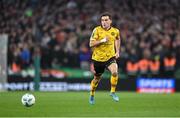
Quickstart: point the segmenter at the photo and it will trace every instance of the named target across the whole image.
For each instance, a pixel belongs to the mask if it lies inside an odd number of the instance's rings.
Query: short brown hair
[[[102,17],[105,16],[109,16],[109,19],[112,20],[112,16],[109,12],[105,12],[101,14],[100,17],[100,21]]]

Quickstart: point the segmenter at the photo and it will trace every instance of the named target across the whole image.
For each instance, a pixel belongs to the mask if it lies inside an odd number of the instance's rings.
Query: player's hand
[[[109,39],[107,36],[101,40],[99,41],[102,43],[104,43],[108,41]]]
[[[107,38],[103,38],[103,39],[99,41],[102,43],[104,43],[108,41],[108,39]]]
[[[106,40],[108,41],[105,42],[109,41],[109,36],[106,36]]]

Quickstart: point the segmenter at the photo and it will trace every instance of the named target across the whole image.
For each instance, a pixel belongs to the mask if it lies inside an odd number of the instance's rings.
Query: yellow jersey
[[[93,53],[92,54],[92,60],[98,61],[100,62],[104,62],[109,60],[110,58],[115,57],[115,52],[116,54],[115,47],[115,40],[119,39],[120,37],[120,31],[116,28],[112,27],[108,30],[103,29],[101,26],[96,26],[98,27],[95,27],[92,33],[90,40],[99,40],[97,41],[101,40],[107,36],[109,37],[109,40],[105,43],[103,43],[99,45],[92,48]]]

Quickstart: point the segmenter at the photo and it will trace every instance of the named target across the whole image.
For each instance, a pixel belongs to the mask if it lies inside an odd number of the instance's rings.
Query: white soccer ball
[[[27,93],[22,96],[21,101],[24,106],[29,107],[35,104],[35,98],[33,94]]]

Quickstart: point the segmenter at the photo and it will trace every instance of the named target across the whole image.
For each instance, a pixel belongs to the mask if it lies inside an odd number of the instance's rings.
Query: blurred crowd
[[[90,36],[94,27],[99,25],[99,15],[103,12],[107,11],[111,13],[113,17],[113,26],[114,26],[120,29],[121,37],[121,56],[118,62],[122,71],[126,72],[129,71],[133,71],[133,64],[139,63],[142,59],[146,59],[150,61],[158,61],[160,64],[160,68],[158,71],[164,70],[165,60],[166,57],[174,60],[171,64],[173,71],[180,67],[180,8],[180,0],[104,0],[0,0],[0,34],[6,33],[8,36],[8,63],[9,67],[15,66],[20,69],[24,69],[33,67],[33,61],[34,57],[37,53],[41,55],[41,68],[52,68],[55,66],[88,69],[90,68],[91,60],[91,51],[88,45]],[[131,64],[129,68],[128,65],[129,61]],[[41,51],[36,51],[37,48]]]

